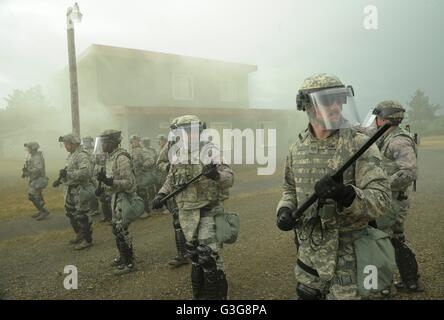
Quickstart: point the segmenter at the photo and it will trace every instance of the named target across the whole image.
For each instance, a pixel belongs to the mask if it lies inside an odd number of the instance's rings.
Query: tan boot
[[[84,239],[81,243],[74,247],[75,250],[82,250],[92,246],[92,242],[88,242],[85,240]]]
[[[80,232],[76,234],[76,238],[69,241],[69,244],[78,244],[82,242],[83,238],[82,234]]]
[[[38,217],[36,217],[36,220],[39,221],[46,219],[46,218],[49,214],[49,212],[47,211],[43,211],[43,213],[42,211]]]

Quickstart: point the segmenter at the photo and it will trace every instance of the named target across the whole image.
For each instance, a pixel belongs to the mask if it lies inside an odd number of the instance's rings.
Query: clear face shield
[[[363,121],[362,120],[361,126],[364,128],[370,128],[370,129],[378,127],[376,125],[376,116],[373,111],[373,109],[371,109],[367,114]]]
[[[93,153],[99,155],[104,153],[103,148],[103,142],[106,140],[102,137],[96,137],[94,143],[94,148]]]
[[[308,111],[309,113],[310,121],[315,121],[327,130],[334,130],[342,128],[347,128],[359,126],[361,123],[359,113],[355,102],[353,90],[351,87],[341,88],[332,88],[314,92],[309,94],[313,109]]]

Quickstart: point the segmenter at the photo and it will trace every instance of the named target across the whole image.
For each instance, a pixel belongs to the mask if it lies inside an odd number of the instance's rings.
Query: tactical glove
[[[67,177],[67,171],[65,167],[63,170],[62,168],[59,172],[59,178],[64,179]]]
[[[158,193],[153,200],[152,205],[153,209],[161,209],[164,204],[160,201],[167,195],[163,193]]]
[[[290,208],[286,207],[282,207],[278,210],[277,219],[277,225],[280,230],[285,231],[289,231],[293,229],[295,225],[295,221],[292,217],[292,211]]]
[[[59,187],[61,184],[62,183],[58,180],[57,180],[53,182],[52,186],[55,188]]]
[[[106,185],[108,186],[112,186],[113,184],[113,179],[111,176],[110,178],[105,175],[107,174],[103,171],[100,171],[97,175],[97,180],[102,182]]]
[[[95,191],[95,195],[96,197],[100,197],[104,192],[105,191],[103,187],[97,187]]]
[[[203,166],[202,171],[202,175],[208,178],[213,180],[217,180],[219,178],[219,174],[217,170],[217,164],[210,163]]]
[[[332,199],[342,206],[349,207],[352,203],[356,196],[356,193],[354,189],[351,185],[344,185],[343,182],[338,182],[333,179],[330,175],[324,175],[315,185],[315,191],[319,199],[323,201],[327,199]]]

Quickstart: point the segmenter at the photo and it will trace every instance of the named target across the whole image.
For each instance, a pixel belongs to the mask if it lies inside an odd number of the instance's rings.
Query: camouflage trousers
[[[121,254],[123,250],[124,251],[132,251],[133,246],[132,242],[132,238],[129,232],[129,228],[130,222],[124,222],[122,211],[122,196],[117,194],[112,194],[111,198],[112,210],[112,222],[113,234],[115,235],[117,248]]]
[[[222,244],[217,241],[216,236],[216,230],[215,217],[216,211],[212,208],[184,209],[179,206],[179,221],[186,240],[189,243],[196,243],[198,247],[209,247],[211,250],[211,256],[216,263],[217,270],[224,270],[224,263],[222,255]]]
[[[45,202],[43,196],[43,192],[44,188],[36,188],[29,185],[28,190],[28,199],[32,202],[39,212],[43,212],[47,210],[44,208]]]
[[[310,245],[308,240],[303,241],[299,239],[298,263],[295,268],[295,274],[297,281],[310,288],[319,290],[324,298],[331,300],[342,300],[361,299],[358,293],[357,278],[357,267],[355,251],[352,237],[340,237],[339,242],[335,267],[333,278],[328,281],[322,279],[317,275],[317,271],[311,268],[312,263],[310,263],[313,255],[313,250]]]
[[[65,208],[66,214],[70,221],[72,227],[75,233],[81,233],[83,237],[86,241],[91,242],[92,240],[92,223],[91,219],[88,215],[90,209],[89,206],[91,200],[94,195],[94,185],[87,185],[85,186],[68,186],[65,190]]]
[[[381,228],[384,232],[388,233],[392,237],[404,237],[405,223],[408,215],[410,204],[409,199],[399,199],[399,192],[392,192],[392,207],[391,209],[395,215],[393,225]]]

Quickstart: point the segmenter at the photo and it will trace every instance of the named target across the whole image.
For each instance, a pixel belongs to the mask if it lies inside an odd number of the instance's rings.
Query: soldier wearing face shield
[[[116,267],[114,275],[121,275],[132,272],[136,270],[134,251],[131,237],[129,233],[129,229],[130,222],[124,217],[122,205],[125,196],[134,196],[137,188],[136,183],[136,179],[133,168],[132,157],[126,150],[120,147],[121,138],[121,132],[116,130],[105,130],[98,138],[99,149],[108,154],[106,162],[106,170],[98,173],[97,180],[105,186],[96,190],[96,195],[100,195],[103,191],[111,193],[112,225],[113,233],[115,236],[119,256],[113,260],[112,266]]]
[[[316,74],[304,80],[297,96],[297,109],[307,113],[309,122],[308,128],[298,135],[297,141],[290,147],[286,160],[283,193],[277,208],[277,226],[286,232],[295,229],[299,246],[295,273],[297,281],[296,293],[300,300],[333,299],[360,299],[357,280],[357,262],[355,254],[354,242],[368,226],[369,221],[383,215],[386,207],[390,205],[390,190],[387,177],[381,166],[381,155],[376,145],[372,145],[344,174],[342,181],[335,181],[330,174],[341,165],[367,140],[367,136],[359,132],[355,128],[359,123],[351,86],[346,88],[336,76],[324,74]],[[307,209],[303,216],[295,220],[292,213],[314,192],[320,201]]]
[[[180,225],[179,216],[179,210],[176,202],[174,198],[167,200],[165,206],[171,214],[173,219],[173,225],[175,237],[175,241],[177,252],[176,256],[167,263],[174,268],[190,263],[188,256],[186,248],[186,242],[184,234]],[[168,154],[170,149],[169,147],[173,144],[168,144],[168,139],[163,135],[159,135],[159,143],[160,147],[159,155],[156,162],[156,166],[158,173],[159,185],[158,190],[160,190],[165,181],[169,171],[171,165],[169,159]]]
[[[404,117],[405,110],[399,102],[391,100],[387,100],[379,103],[373,111],[377,128],[381,126],[387,121],[392,122],[392,127],[379,139],[378,143],[383,159],[382,164],[389,178],[389,182],[391,187],[392,203],[389,214],[376,220],[377,226],[391,235],[391,240],[395,249],[396,257],[396,261],[402,281],[395,283],[398,289],[405,289],[412,292],[424,290],[419,280],[418,266],[413,249],[406,239],[404,231],[405,220],[407,218],[409,206],[409,196],[410,188],[417,177],[417,149],[415,141],[409,132],[403,129],[399,126]]]
[[[39,146],[38,142],[30,142],[23,144],[29,154],[22,171],[22,178],[29,178],[28,189],[28,198],[34,205],[37,209],[39,211],[31,216],[37,220],[44,220],[49,214],[48,210],[45,208],[45,204],[43,196],[43,191],[46,187],[48,183],[48,178],[46,175],[45,164],[45,160],[41,151],[39,151]]]
[[[90,159],[91,164],[91,168],[93,176],[93,182],[97,187],[97,182],[94,177],[94,174],[93,174],[96,170],[97,161],[98,161],[96,154],[94,154],[94,139],[90,136],[86,136],[82,138],[82,145],[84,149],[88,154]],[[98,200],[95,196],[91,199],[90,206],[90,215],[93,216],[97,215],[99,206]]]
[[[70,241],[70,244],[77,244],[74,249],[81,250],[92,246],[92,224],[91,219],[88,214],[90,210],[90,202],[94,195],[94,185],[92,179],[92,166],[89,155],[80,144],[80,138],[74,133],[59,137],[59,142],[64,143],[65,148],[69,153],[65,168],[60,170],[58,180],[54,182],[53,186],[58,187],[60,183],[64,183],[65,187],[65,206],[66,214],[70,220],[73,229],[76,234],[76,238]]]
[[[205,126],[196,115],[188,115],[175,118],[171,126],[173,132],[177,132],[180,139],[170,148],[169,155],[171,165],[165,182],[153,202],[153,207],[158,208],[162,207],[161,199],[174,190],[202,172],[202,177],[176,196],[176,200],[179,211],[179,222],[185,237],[188,254],[192,261],[191,274],[191,279],[193,294],[193,299],[227,299],[228,285],[224,269],[222,254],[222,244],[217,241],[216,232],[215,215],[223,210],[223,201],[228,198],[228,190],[233,184],[233,172],[230,167],[215,157],[217,150],[214,145],[207,143],[200,143],[200,135]],[[204,160],[201,155],[202,150],[211,156]],[[176,151],[186,158],[179,160],[173,156],[177,155]],[[182,140],[185,135],[189,141]]]

